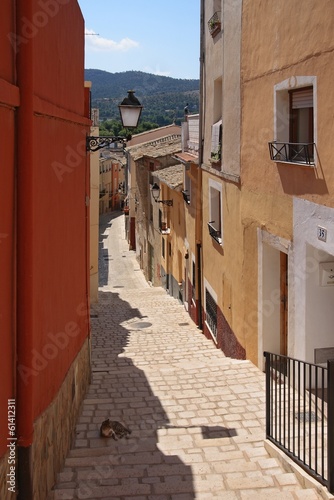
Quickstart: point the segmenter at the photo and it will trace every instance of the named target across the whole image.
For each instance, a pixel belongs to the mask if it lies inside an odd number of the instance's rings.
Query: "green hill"
[[[178,79],[146,73],[138,71],[130,71],[118,73],[110,73],[105,71],[93,69],[87,69],[85,72],[85,79],[92,82],[92,106],[100,109],[100,119],[104,121],[109,120],[118,119],[119,115],[117,106],[126,95],[128,90],[135,90],[135,95],[144,107],[142,115],[142,120],[163,126],[174,122],[178,122],[183,119],[184,107],[188,104],[190,114],[198,113],[199,109],[199,80]]]

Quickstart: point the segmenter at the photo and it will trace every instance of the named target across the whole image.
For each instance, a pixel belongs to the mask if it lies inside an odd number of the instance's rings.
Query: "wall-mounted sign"
[[[317,236],[319,240],[324,241],[326,242],[327,238],[327,229],[320,226],[318,226],[317,229]]]
[[[334,262],[322,262],[324,263],[319,263],[320,279],[320,286],[333,286],[334,284]]]

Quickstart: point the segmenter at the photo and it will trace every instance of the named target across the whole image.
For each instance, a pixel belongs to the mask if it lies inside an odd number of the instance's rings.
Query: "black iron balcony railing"
[[[209,31],[212,37],[214,37],[221,29],[221,12],[215,12],[213,16],[209,19],[208,24]]]
[[[272,141],[274,142],[268,142],[270,155],[271,160],[280,162],[296,163],[308,165],[314,165],[314,155],[315,143],[293,143]]]
[[[188,204],[190,204],[190,196],[187,191],[188,190],[183,190],[182,193],[184,201]]]
[[[217,229],[213,226],[214,221],[212,221],[208,223],[208,227],[210,236],[217,242],[220,244],[222,243],[221,235],[221,231]]]
[[[313,477],[328,488],[330,492],[334,494],[334,430],[333,426],[334,414],[334,360],[327,362],[327,367],[302,361],[282,355],[265,352],[266,390],[266,437]]]
[[[99,194],[99,198],[100,198],[104,197],[107,193],[107,190],[105,189],[101,190],[100,190]]]

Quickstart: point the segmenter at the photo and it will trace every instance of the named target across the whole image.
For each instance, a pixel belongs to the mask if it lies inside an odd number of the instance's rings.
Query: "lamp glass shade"
[[[156,184],[158,183],[154,183],[151,189],[152,195],[154,200],[157,201],[160,195],[160,187]]]
[[[142,109],[142,106],[126,105],[119,105],[120,114],[123,127],[126,128],[136,128],[138,124]]]
[[[123,99],[122,103],[118,106],[119,108],[122,124],[124,128],[136,128],[138,124],[141,113],[143,107],[140,103],[138,99],[134,95],[134,91],[129,89],[127,97]]]

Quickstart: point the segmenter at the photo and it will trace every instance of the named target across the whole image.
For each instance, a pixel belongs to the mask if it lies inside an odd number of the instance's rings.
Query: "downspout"
[[[202,305],[202,291],[203,287],[202,264],[202,243],[203,239],[202,208],[203,204],[202,181],[203,146],[204,112],[204,105],[203,101],[204,93],[204,55],[205,33],[204,29],[205,9],[205,0],[201,0],[200,25],[200,76],[199,121],[199,152],[198,159],[197,182],[197,198],[196,237],[197,253],[196,257],[197,275],[197,281],[198,285],[197,289],[198,299],[198,325],[201,330],[203,328]]]
[[[18,498],[26,500],[33,500],[31,449],[33,438],[33,424],[34,420],[33,403],[33,395],[32,356],[34,343],[33,338],[33,267],[34,235],[33,220],[34,198],[33,194],[34,164],[34,136],[33,132],[34,120],[34,109],[33,105],[34,89],[33,69],[34,65],[34,40],[32,35],[29,40],[24,32],[28,20],[33,26],[33,0],[17,0],[17,16],[16,20],[18,39],[16,48],[17,60],[17,83],[20,93],[20,103],[17,116],[17,143],[18,147],[17,158],[18,187],[17,192],[17,372],[17,434],[18,456],[18,485],[19,493]],[[22,370],[26,370],[26,376],[23,375]]]

